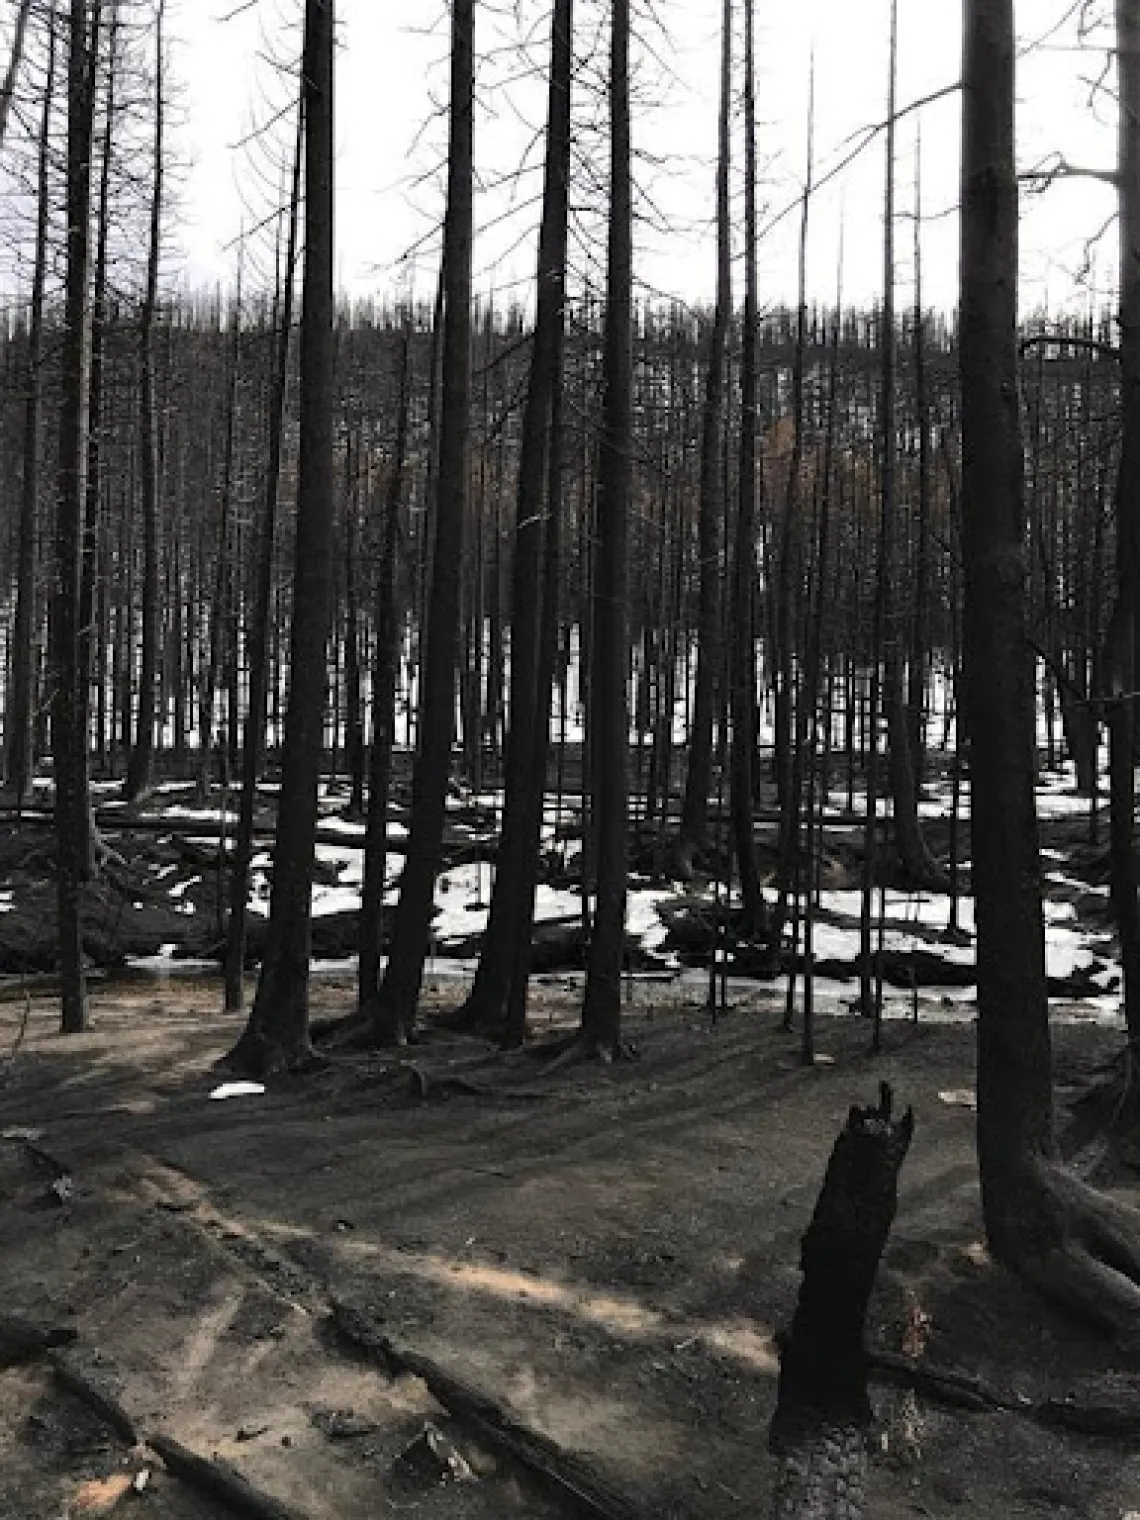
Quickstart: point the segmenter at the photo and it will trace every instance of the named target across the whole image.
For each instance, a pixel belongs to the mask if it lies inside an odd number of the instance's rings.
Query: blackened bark
[[[859,1515],[866,1468],[865,1435],[873,1419],[867,1388],[867,1357],[864,1341],[867,1308],[896,1209],[898,1176],[913,1135],[913,1116],[910,1108],[899,1122],[892,1119],[892,1090],[882,1083],[879,1107],[852,1108],[846,1125],[835,1143],[801,1254],[803,1278],[791,1331],[782,1351],[777,1408],[770,1427],[769,1444],[779,1463],[774,1512],[777,1520],[833,1520]]]
[[[721,597],[723,526],[724,515],[725,355],[732,296],[729,178],[731,154],[730,128],[733,0],[724,0],[722,15],[720,95],[716,192],[717,210],[717,263],[716,292],[703,403],[698,517],[699,591],[697,666],[678,856],[686,872],[691,868],[692,856],[705,840],[712,777],[713,723],[724,662]]]
[[[268,642],[274,547],[292,327],[304,132],[303,96],[298,107],[285,255],[279,281],[277,343],[269,411],[265,498],[256,531],[255,584],[254,604],[246,632],[249,670],[249,692],[243,739],[240,795],[234,859],[230,880],[230,909],[225,948],[225,1010],[240,1011],[244,1000],[244,960],[257,778],[265,745],[268,680]]]
[[[445,287],[439,465],[430,600],[422,674],[422,698],[409,824],[408,853],[392,925],[390,957],[378,996],[370,1010],[377,1038],[386,1044],[407,1037],[412,1030],[428,947],[436,876],[440,860],[454,729],[454,699],[461,598],[461,575],[468,481],[473,205],[474,0],[455,0],[452,12],[451,96],[447,208],[444,233],[443,278]]]
[[[263,1073],[305,1064],[310,1055],[308,1004],[311,934],[311,900],[326,684],[326,658],[334,520],[333,414],[334,406],[334,157],[333,152],[334,0],[306,0],[302,69],[305,125],[305,247],[300,344],[300,431],[289,698],[286,712],[268,939],[248,1027],[228,1060],[235,1068]]]
[[[609,92],[611,117],[609,222],[598,506],[594,559],[591,709],[593,744],[592,810],[595,840],[597,896],[588,953],[581,1033],[587,1050],[611,1057],[619,1052],[621,1025],[621,980],[627,888],[628,760],[627,663],[628,521],[632,487],[633,430],[631,138],[629,80],[630,0],[612,0]]]
[[[1110,749],[1111,888],[1120,944],[1125,1018],[1129,1042],[1134,1052],[1140,1052],[1140,908],[1135,847],[1136,646],[1137,600],[1140,589],[1140,4],[1135,0],[1117,0],[1116,13],[1120,105],[1118,158],[1121,291],[1120,307],[1121,447],[1116,496],[1117,637],[1112,699],[1108,705]]]
[[[372,733],[359,935],[358,1006],[367,1013],[379,993],[384,888],[387,865],[387,828],[394,732],[399,628],[397,555],[407,453],[411,381],[410,363],[411,313],[409,309],[401,338],[399,391],[394,452],[385,500],[384,533],[374,615],[376,647],[372,686]]]
[[[11,52],[3,83],[0,87],[0,148],[2,148],[6,133],[11,105],[23,57],[28,23],[32,7],[31,0],[20,0],[13,37]],[[52,14],[54,20],[54,7]]]
[[[103,462],[107,407],[104,395],[104,379],[108,326],[108,289],[110,242],[110,216],[120,21],[119,0],[111,0],[108,29],[106,98],[101,148],[94,277],[91,298],[90,418],[85,489],[84,534],[81,574],[79,639],[81,720],[84,733],[89,733],[89,726],[98,569],[99,525],[103,491]],[[96,832],[92,819],[90,838],[93,855]]]
[[[983,1209],[990,1246],[997,1258],[1013,1265],[1040,1245],[1046,1229],[1040,1188],[1031,1185],[1037,1162],[1053,1160],[1055,1148],[1038,840],[1034,801],[1034,691],[1026,633],[1023,474],[1016,348],[1017,257],[1017,192],[1014,151],[1014,33],[1012,0],[968,0],[965,11],[961,288],[962,502],[964,573],[965,694],[971,744],[971,830],[977,929],[978,1015],[978,1147]]]
[[[363,435],[359,425],[346,456],[344,532],[345,615],[345,758],[350,787],[347,816],[361,818],[364,808],[364,770],[365,756],[361,677],[357,541],[359,530],[359,503],[362,472]]]
[[[50,115],[53,101],[55,70],[55,15],[53,6],[48,22],[49,46],[38,151],[36,245],[29,307],[23,451],[23,465],[18,532],[16,604],[12,640],[10,678],[5,726],[6,746],[5,780],[13,800],[19,805],[28,800],[32,779],[32,701],[35,654],[33,636],[36,596],[36,521],[40,482],[41,417],[43,404],[44,297],[47,265],[50,204]],[[18,22],[21,32],[28,16],[26,5]]]
[[[540,840],[548,745],[551,667],[542,657],[547,599],[557,586],[548,587],[543,573],[545,537],[553,530],[549,501],[543,501],[551,410],[560,362],[564,313],[570,143],[573,0],[559,0],[553,8],[543,213],[538,256],[536,318],[527,397],[523,417],[516,501],[511,620],[510,717],[506,751],[504,812],[494,887],[474,985],[465,1010],[465,1021],[498,1028],[505,1023],[518,961],[516,943],[533,918],[532,903]]]
[[[94,60],[97,54],[99,9],[89,18],[86,0],[72,0],[69,24],[67,166],[67,254],[58,453],[55,586],[50,627],[53,683],[52,734],[57,842],[57,897],[63,1033],[81,1032],[86,1023],[86,993],[82,949],[82,891],[88,868],[89,802],[79,651],[79,604],[87,443],[90,367],[89,289],[91,176],[94,109]]]
[[[134,743],[129,762],[123,795],[135,802],[147,794],[153,784],[159,651],[160,539],[161,532],[155,337],[165,168],[163,31],[165,0],[159,0],[156,15],[155,115],[152,160],[152,180],[146,285],[140,316],[140,358],[141,368],[140,453],[143,529],[143,581],[139,687]]]
[[[767,923],[756,863],[753,835],[753,752],[756,717],[754,597],[755,581],[755,525],[757,482],[757,391],[756,354],[758,310],[757,254],[755,69],[754,62],[754,0],[745,0],[744,82],[745,152],[745,288],[741,364],[740,476],[732,571],[732,629],[729,652],[730,711],[731,715],[730,806],[733,848],[738,868],[744,933],[751,937],[766,931]]]
[[[207,655],[199,686],[199,756],[198,795],[203,801],[208,793],[213,766],[215,735],[214,712],[224,656],[223,643],[225,636],[231,578],[231,523],[234,482],[238,392],[241,346],[241,310],[242,270],[239,262],[236,291],[231,316],[225,435],[222,475],[219,497],[217,538],[213,590],[210,602],[209,633]]]
[[[897,466],[895,276],[894,237],[895,193],[894,159],[897,76],[897,12],[892,0],[886,141],[884,236],[884,290],[881,343],[882,450],[879,603],[876,614],[881,626],[884,645],[884,694],[888,735],[888,776],[891,793],[895,846],[904,880],[917,887],[940,887],[946,885],[927,849],[918,816],[918,793],[904,683],[901,621],[894,607],[896,564]],[[879,1003],[876,999],[876,1046],[879,1038]]]

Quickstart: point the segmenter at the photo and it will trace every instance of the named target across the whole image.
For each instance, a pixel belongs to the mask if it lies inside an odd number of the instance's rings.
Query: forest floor
[[[394,1343],[474,1385],[587,1463],[630,1499],[630,1514],[693,1520],[766,1515],[773,1466],[765,1442],[776,1390],[775,1330],[788,1322],[798,1284],[798,1249],[833,1141],[852,1102],[872,1101],[882,1078],[916,1111],[917,1127],[870,1319],[873,1345],[896,1352],[921,1331],[926,1356],[1032,1400],[1071,1393],[1099,1405],[1135,1392],[1136,1364],[1120,1348],[1056,1314],[991,1263],[981,1243],[972,1110],[973,1036],[970,1024],[888,1023],[884,1055],[869,1057],[867,1025],[854,1017],[819,1020],[817,1067],[798,1065],[798,1037],[780,1032],[777,1000],[763,989],[714,1024],[700,1006],[631,1007],[627,1026],[641,1059],[613,1066],[545,1072],[538,1061],[432,1031],[413,1053],[348,1057],[263,1093],[214,1101],[214,1063],[241,1027],[221,1006],[216,980],[110,983],[94,990],[90,1033],[62,1040],[51,997],[0,1003],[0,1050],[17,1052],[0,1077],[0,1310],[73,1325],[78,1337],[61,1355],[120,1401],[144,1434],[166,1433],[201,1455],[222,1458],[299,1516],[329,1520],[408,1514],[427,1520],[501,1520],[584,1514],[444,1411],[419,1378],[377,1366],[331,1332],[334,1305],[352,1305]],[[1055,1431],[1020,1412],[962,1413],[878,1384],[873,1397],[880,1420],[868,1513],[881,1520],[917,1515],[1122,1518],[1140,1509],[1140,1443]],[[146,1448],[127,1449],[40,1362],[0,1372],[0,1516],[31,1520],[105,1511],[196,1520],[226,1512],[168,1474]],[[1066,1111],[1120,1042],[1095,1022],[1057,1025],[1058,1093]],[[554,1027],[577,1016],[576,996],[547,985],[535,997],[541,1018]],[[1099,1153],[1077,1157],[1088,1176],[1140,1200],[1140,1192]],[[335,1016],[351,1003],[344,981],[317,979],[313,1012]],[[119,1494],[140,1471],[149,1475],[144,1492]]]

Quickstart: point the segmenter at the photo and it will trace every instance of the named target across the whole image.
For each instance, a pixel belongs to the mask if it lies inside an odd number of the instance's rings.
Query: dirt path
[[[0,1129],[33,1125],[72,1183],[61,1205],[44,1165],[19,1140],[0,1141],[0,1271],[8,1308],[76,1325],[75,1361],[115,1391],[145,1431],[164,1430],[204,1455],[216,1453],[311,1520],[404,1513],[425,1517],[560,1516],[574,1512],[506,1461],[458,1441],[476,1475],[452,1483],[401,1456],[430,1422],[449,1425],[420,1381],[381,1373],[330,1335],[327,1307],[338,1298],[362,1307],[393,1337],[504,1401],[521,1419],[583,1456],[650,1514],[698,1519],[764,1515],[771,1469],[764,1442],[775,1395],[774,1330],[787,1319],[796,1289],[798,1245],[832,1140],[852,1100],[871,1098],[881,1075],[918,1111],[917,1138],[903,1174],[900,1212],[872,1313],[876,1341],[895,1350],[918,1313],[929,1317],[929,1354],[1031,1395],[1128,1372],[1108,1347],[1052,1316],[990,1266],[980,1245],[971,1110],[957,1099],[972,1083],[969,1029],[892,1027],[888,1056],[873,1064],[857,1020],[825,1021],[820,1034],[829,1062],[805,1072],[771,1010],[733,1016],[712,1030],[696,1008],[636,1017],[643,1059],[632,1066],[541,1078],[524,1058],[480,1072],[489,1093],[420,1100],[418,1084],[390,1061],[358,1061],[258,1097],[211,1103],[209,1064],[234,1035],[210,987],[109,989],[96,995],[93,1032],[66,1044],[53,1035],[54,1008],[36,1006],[27,1042],[0,1094]],[[1042,1430],[1016,1415],[953,1415],[880,1390],[888,1448],[875,1465],[873,1513],[881,1520],[919,1514],[1119,1517],[1140,1505],[1140,1453]],[[120,1472],[125,1454],[40,1367],[0,1372],[0,1517],[58,1520],[83,1480]],[[123,1509],[188,1519],[214,1513],[151,1464],[150,1497],[124,1500]],[[1061,1031],[1061,1063],[1075,1081],[1105,1047],[1098,1031]],[[416,1061],[435,1074],[479,1060],[478,1048],[429,1044]],[[0,1050],[8,1047],[20,1009],[0,1007]],[[327,988],[317,999],[331,1010],[344,993]]]

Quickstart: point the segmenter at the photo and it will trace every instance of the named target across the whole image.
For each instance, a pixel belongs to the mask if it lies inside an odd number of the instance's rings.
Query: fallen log
[[[162,1460],[168,1471],[211,1498],[220,1502],[232,1513],[253,1520],[299,1520],[298,1513],[256,1488],[228,1464],[202,1457],[168,1436],[156,1434],[147,1437],[146,1443]]]
[[[550,1438],[527,1427],[490,1395],[415,1351],[397,1345],[368,1316],[354,1306],[334,1298],[332,1305],[333,1326],[345,1340],[392,1373],[409,1373],[421,1379],[439,1404],[470,1429],[477,1440],[506,1452],[542,1482],[596,1520],[647,1520],[647,1512],[613,1485],[580,1456],[567,1451]]]
[[[49,1359],[55,1379],[64,1389],[78,1399],[103,1423],[130,1447],[138,1444],[139,1436],[134,1422],[118,1400],[75,1365],[58,1355],[52,1355]]]

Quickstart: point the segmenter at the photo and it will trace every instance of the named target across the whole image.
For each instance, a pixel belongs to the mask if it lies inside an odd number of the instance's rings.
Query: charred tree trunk
[[[120,32],[119,0],[111,0],[108,30],[106,99],[100,160],[100,177],[93,287],[91,299],[90,420],[88,442],[80,600],[80,687],[83,732],[89,734],[93,654],[96,647],[95,628],[100,516],[103,504],[105,435],[110,431],[107,399],[104,394],[109,322],[108,299],[110,245],[110,220],[119,36]],[[92,820],[91,843],[95,845],[96,833]]]
[[[773,1520],[857,1520],[864,1512],[867,1463],[866,1438],[873,1417],[867,1389],[867,1357],[864,1341],[867,1308],[896,1209],[898,1176],[913,1135],[913,1116],[910,1108],[899,1122],[892,1121],[892,1090],[882,1083],[879,1107],[854,1108],[834,1146],[813,1215],[802,1244],[802,1283],[791,1331],[782,1349],[777,1408],[770,1427],[769,1446],[778,1461]]]
[[[274,314],[278,317],[276,350],[269,411],[265,498],[256,531],[254,604],[247,628],[249,691],[243,739],[240,794],[234,858],[230,880],[230,907],[225,950],[225,1010],[238,1012],[243,1007],[245,943],[257,778],[264,750],[267,714],[269,618],[273,576],[273,559],[293,316],[293,296],[297,251],[304,126],[303,96],[298,111],[285,255]]]
[[[443,281],[445,286],[439,464],[431,585],[406,862],[392,925],[391,952],[380,992],[369,1010],[377,1039],[386,1044],[407,1038],[413,1027],[428,945],[436,876],[440,860],[454,732],[454,699],[461,598],[461,575],[468,483],[473,207],[474,46],[475,0],[455,0],[452,13],[451,95],[447,209],[444,230]]]
[[[1140,1054],[1140,907],[1135,853],[1136,651],[1138,595],[1140,591],[1140,3],[1136,0],[1117,0],[1117,54],[1120,96],[1118,165],[1121,292],[1120,310],[1121,448],[1116,496],[1116,559],[1117,591],[1111,699],[1108,706],[1110,748],[1111,888],[1120,944],[1125,1018],[1129,1043],[1134,1055]],[[1133,1098],[1140,1096],[1140,1085],[1133,1078]]]
[[[48,20],[49,46],[38,152],[36,242],[28,324],[22,479],[18,531],[16,600],[5,728],[6,750],[5,776],[7,788],[18,807],[29,799],[32,779],[32,703],[34,684],[35,641],[33,637],[36,597],[36,525],[40,480],[41,425],[43,405],[44,298],[47,266],[50,205],[50,116],[53,102],[55,69],[55,11],[53,6]],[[19,19],[19,45],[28,12],[25,4]]]
[[[7,70],[0,91],[0,150],[3,146],[13,97],[23,57],[28,23],[32,8],[32,0],[20,0]],[[52,14],[54,20],[54,7]]]
[[[379,993],[384,889],[387,864],[387,831],[394,729],[400,617],[397,596],[397,556],[409,427],[411,314],[409,310],[402,336],[394,455],[386,494],[382,549],[375,608],[376,648],[372,687],[372,734],[359,933],[358,1007],[366,1013]]]
[[[333,140],[334,27],[333,0],[306,0],[302,69],[305,128],[305,247],[300,345],[299,452],[289,699],[286,713],[268,938],[250,1021],[228,1062],[235,1068],[260,1073],[304,1065],[310,1057],[308,1005],[311,935],[311,900],[326,683],[326,661],[334,516],[333,418],[334,402],[334,165]]]
[[[1034,802],[1034,683],[1026,637],[1023,472],[1017,373],[1017,189],[1014,149],[1015,38],[1012,0],[968,0],[965,9],[961,294],[962,494],[966,702],[971,744],[971,828],[977,932],[978,1010],[978,1153],[983,1212],[989,1247],[996,1260],[1021,1273],[1047,1294],[1107,1327],[1134,1332],[1140,1310],[1140,1215],[1084,1185],[1057,1165],[1037,829]]]
[[[731,731],[730,778],[730,805],[733,852],[737,862],[742,904],[742,929],[746,937],[756,937],[766,931],[767,919],[758,876],[753,837],[753,757],[756,717],[755,626],[754,614],[757,469],[757,388],[756,357],[758,306],[756,239],[757,234],[754,47],[754,0],[745,0],[744,84],[745,118],[745,287],[741,367],[740,475],[732,574],[732,629],[729,653]]]
[[[519,460],[512,583],[510,717],[505,763],[505,803],[495,882],[475,980],[463,1020],[503,1031],[517,962],[516,943],[521,921],[534,917],[525,894],[533,895],[540,839],[548,744],[550,668],[542,659],[545,616],[544,540],[553,530],[549,501],[543,502],[552,403],[560,362],[564,308],[569,168],[573,0],[559,0],[553,9],[544,204],[538,261],[535,333]]]
[[[82,1032],[86,1022],[86,995],[82,948],[82,892],[89,865],[89,796],[79,652],[79,606],[89,399],[90,318],[89,299],[91,170],[93,150],[95,60],[98,48],[99,9],[90,17],[86,0],[72,0],[69,25],[67,165],[67,250],[57,487],[55,588],[50,629],[53,680],[52,731],[57,842],[57,897],[63,1033]]]
[[[609,1059],[620,1053],[622,968],[627,887],[628,757],[627,663],[628,527],[632,488],[633,418],[632,199],[629,55],[630,0],[613,0],[611,12],[610,99],[610,201],[604,341],[602,420],[592,608],[591,724],[594,762],[592,812],[595,833],[597,897],[588,953],[581,1030],[585,1050]]]
[[[141,384],[140,449],[143,525],[143,579],[139,690],[134,743],[128,766],[124,794],[129,801],[139,801],[153,786],[159,649],[160,541],[161,527],[155,336],[165,168],[163,26],[166,0],[159,0],[156,16],[156,44],[155,110],[147,276],[140,321]]]
[[[697,668],[678,856],[683,872],[691,872],[693,856],[704,842],[712,777],[713,721],[724,664],[721,599],[721,565],[724,510],[725,356],[732,297],[729,177],[731,161],[730,130],[733,0],[724,0],[722,16],[718,165],[716,186],[717,206],[717,261],[716,294],[703,402],[698,519],[699,589]]]

